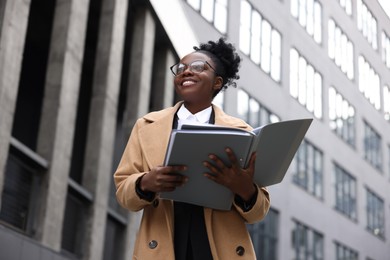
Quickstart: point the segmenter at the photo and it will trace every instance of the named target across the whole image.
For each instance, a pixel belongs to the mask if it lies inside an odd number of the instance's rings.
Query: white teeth
[[[191,85],[196,83],[193,81],[184,81],[182,84],[182,86],[186,86]]]

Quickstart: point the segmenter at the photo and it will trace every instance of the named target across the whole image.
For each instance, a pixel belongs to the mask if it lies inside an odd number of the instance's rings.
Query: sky
[[[383,9],[384,9],[390,19],[390,1],[388,0],[378,0],[380,4],[381,4]]]

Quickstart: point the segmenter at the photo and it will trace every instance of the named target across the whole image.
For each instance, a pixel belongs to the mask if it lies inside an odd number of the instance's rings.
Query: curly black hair
[[[201,43],[199,47],[193,46],[194,50],[198,52],[202,52],[209,56],[213,61],[216,65],[216,71],[217,75],[223,77],[223,84],[222,88],[214,93],[213,98],[217,95],[221,89],[226,89],[229,86],[237,87],[235,81],[241,77],[238,75],[241,59],[232,43],[228,43],[224,37],[221,37],[217,42],[209,41],[206,43]]]

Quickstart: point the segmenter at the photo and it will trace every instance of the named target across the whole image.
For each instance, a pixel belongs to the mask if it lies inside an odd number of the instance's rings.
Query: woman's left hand
[[[252,197],[256,190],[253,180],[255,169],[255,165],[256,153],[254,152],[251,156],[249,163],[249,165],[246,169],[242,169],[234,153],[230,148],[226,148],[225,150],[231,164],[230,167],[224,164],[224,162],[214,154],[209,155],[209,157],[214,163],[214,165],[206,160],[203,165],[208,168],[210,172],[204,173],[206,177],[226,187],[236,194],[240,196],[244,201],[248,201]]]

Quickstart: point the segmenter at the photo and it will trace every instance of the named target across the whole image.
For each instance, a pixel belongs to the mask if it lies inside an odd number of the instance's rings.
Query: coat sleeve
[[[116,194],[117,199],[119,203],[122,207],[126,208],[132,211],[138,211],[142,209],[146,206],[151,204],[153,202],[140,198],[136,192],[136,183],[138,179],[151,169],[145,169],[144,165],[146,165],[143,155],[141,147],[139,141],[139,135],[138,135],[140,126],[143,119],[139,119],[134,126],[127,144],[117,169],[114,175],[114,181],[117,189]]]
[[[256,185],[258,192],[255,204],[253,206],[249,211],[245,211],[238,205],[234,201],[233,204],[234,206],[240,215],[244,218],[247,223],[251,224],[260,221],[265,217],[269,210],[270,206],[270,198],[269,193],[265,187],[260,187]]]
[[[269,210],[270,206],[270,195],[266,187],[261,187],[257,185],[256,184],[257,189],[258,189],[256,201],[252,208],[248,211],[244,211],[234,200],[233,205],[241,216],[244,218],[247,223],[252,224],[261,221],[267,214]],[[245,130],[250,131],[254,129],[249,125],[244,122],[246,126]]]

